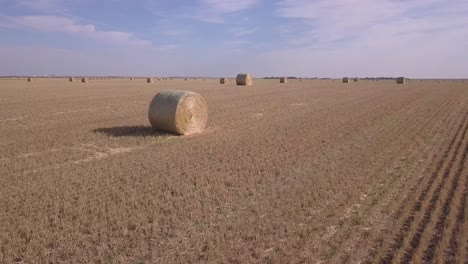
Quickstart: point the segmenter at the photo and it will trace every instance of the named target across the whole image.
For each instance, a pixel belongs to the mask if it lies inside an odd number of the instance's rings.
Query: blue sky
[[[256,76],[291,75],[304,77],[379,76],[406,76],[416,78],[468,78],[468,1],[464,0],[196,0],[189,1],[168,0],[0,0],[0,75],[18,74],[99,75],[148,75],[233,76],[240,72],[251,72]]]

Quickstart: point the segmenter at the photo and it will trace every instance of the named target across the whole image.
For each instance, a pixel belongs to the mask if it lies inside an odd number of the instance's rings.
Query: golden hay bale
[[[343,77],[342,82],[345,83],[349,83],[349,77]]]
[[[253,84],[253,79],[252,75],[247,73],[248,74],[241,74],[241,73],[237,75],[236,79],[236,83],[237,85],[250,86]]]
[[[147,78],[147,83],[153,83],[153,79],[151,78]]]
[[[405,84],[406,82],[406,78],[404,77],[398,77],[397,80],[397,84]]]
[[[280,83],[287,83],[287,77],[281,77],[280,79]]]
[[[194,92],[178,90],[173,90],[171,91],[163,91],[156,94],[149,106],[148,115],[152,127],[158,130],[171,132],[183,135],[187,135],[202,132],[208,120],[208,112],[205,99],[200,95]]]
[[[84,76],[81,80],[82,83],[86,83],[87,82],[87,78],[84,78]]]
[[[229,80],[226,78],[220,78],[220,84],[228,84]]]

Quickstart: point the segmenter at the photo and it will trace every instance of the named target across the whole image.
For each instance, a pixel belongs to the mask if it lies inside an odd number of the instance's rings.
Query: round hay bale
[[[69,82],[74,82],[74,78],[72,77],[70,77],[69,80]]]
[[[153,79],[151,78],[147,78],[147,83],[153,83]]]
[[[32,78],[28,78],[27,81],[30,82],[32,81]]]
[[[343,77],[342,82],[345,83],[349,83],[349,77]]]
[[[84,78],[84,76],[81,80],[82,83],[86,83],[87,82],[87,78]]]
[[[397,84],[405,84],[406,82],[406,78],[404,77],[398,77],[397,80]]]
[[[237,75],[236,79],[236,83],[237,85],[250,86],[253,84],[253,79],[252,75],[248,73],[247,74],[243,74],[241,73]]]
[[[226,78],[220,78],[220,84],[228,84],[229,80]]]
[[[200,95],[194,92],[178,90],[173,90],[171,91],[163,91],[156,94],[149,106],[148,115],[152,127],[158,130],[171,132],[182,135],[188,135],[202,132],[208,120],[208,112],[205,99]]]
[[[281,77],[280,79],[280,83],[287,83],[287,77]]]

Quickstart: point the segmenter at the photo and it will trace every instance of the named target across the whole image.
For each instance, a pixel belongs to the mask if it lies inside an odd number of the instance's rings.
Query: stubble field
[[[66,79],[34,79],[30,84],[25,80],[1,79],[0,84],[0,262],[49,263],[301,263],[468,263],[468,175],[466,161],[468,150],[468,81],[451,81],[413,80],[405,85],[398,85],[393,81],[363,81],[347,84],[338,81],[294,80],[282,85],[276,80],[255,80],[253,87],[239,87],[234,84],[221,85],[218,80],[163,80],[148,84],[145,79],[91,80],[87,83],[70,82]],[[156,92],[166,89],[179,89],[196,91],[207,99],[209,110],[208,128],[201,134],[183,137],[152,131],[147,118],[148,105]]]

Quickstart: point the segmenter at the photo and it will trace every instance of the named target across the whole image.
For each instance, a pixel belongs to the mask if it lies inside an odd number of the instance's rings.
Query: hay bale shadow
[[[119,127],[99,128],[92,130],[95,133],[101,133],[106,134],[113,137],[152,137],[169,136],[173,136],[174,134],[168,132],[158,131],[150,126],[117,126]]]

